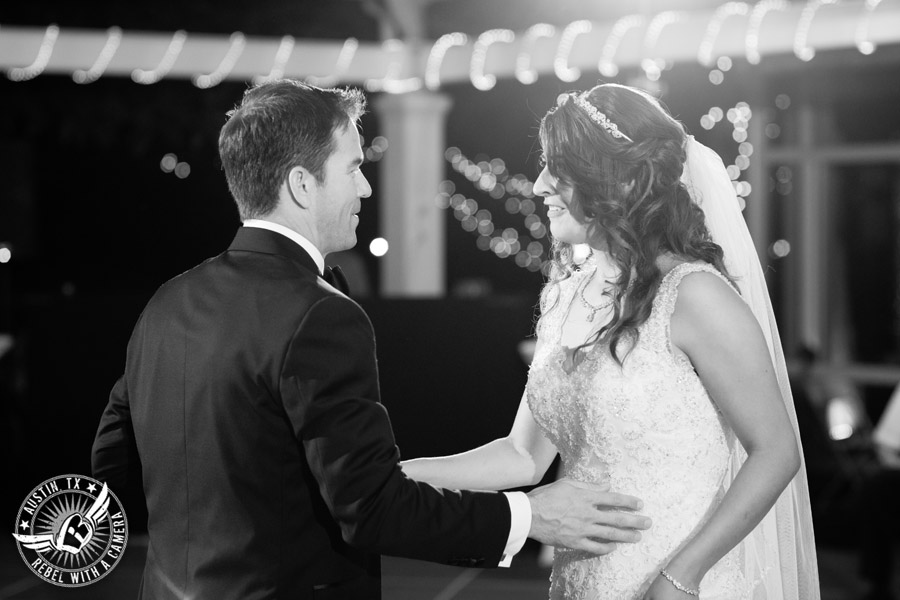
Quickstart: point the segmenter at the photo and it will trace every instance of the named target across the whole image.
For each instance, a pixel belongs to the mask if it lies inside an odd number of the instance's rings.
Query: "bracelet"
[[[666,579],[677,589],[682,592],[692,596],[699,597],[699,590],[693,590],[688,588],[684,586],[671,576],[665,569],[660,570],[660,574]]]

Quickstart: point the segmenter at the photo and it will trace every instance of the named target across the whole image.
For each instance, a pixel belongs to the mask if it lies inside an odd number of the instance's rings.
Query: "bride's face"
[[[568,244],[582,244],[588,242],[588,226],[576,220],[569,210],[573,197],[573,190],[571,186],[560,181],[551,175],[546,165],[541,172],[534,186],[534,193],[544,198],[544,205],[548,207],[547,214],[551,233],[555,239]]]

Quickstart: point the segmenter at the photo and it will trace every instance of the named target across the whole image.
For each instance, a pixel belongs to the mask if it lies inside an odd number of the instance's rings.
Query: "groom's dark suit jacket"
[[[93,445],[93,474],[116,490],[139,457],[149,516],[149,545],[141,590],[141,598],[251,599],[380,598],[380,553],[467,566],[497,566],[511,527],[509,506],[502,494],[448,491],[415,482],[403,476],[387,412],[380,402],[373,329],[362,308],[320,279],[313,259],[291,240],[267,229],[241,228],[228,250],[164,284],[145,307],[129,341],[124,375],[113,388]]]

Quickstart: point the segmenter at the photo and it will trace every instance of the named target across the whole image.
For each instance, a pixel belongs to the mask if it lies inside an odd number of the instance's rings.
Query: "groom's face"
[[[360,170],[363,159],[360,137],[353,123],[348,121],[347,126],[333,133],[335,149],[325,163],[322,181],[317,182],[316,205],[316,224],[319,250],[324,254],[353,248],[357,242],[356,231],[359,221],[358,213],[361,209],[360,199],[369,197],[372,191],[368,182]]]

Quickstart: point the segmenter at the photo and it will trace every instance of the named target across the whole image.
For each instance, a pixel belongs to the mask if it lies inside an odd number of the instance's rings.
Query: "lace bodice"
[[[568,350],[560,344],[562,326],[574,295],[590,271],[578,272],[560,284],[558,301],[543,319],[526,389],[528,403],[539,426],[560,452],[564,476],[595,483],[608,478],[613,491],[634,495],[645,501],[643,511],[654,523],[637,544],[621,544],[612,554],[593,558],[574,550],[557,549],[551,581],[551,598],[568,600],[639,599],[670,557],[708,517],[724,494],[723,480],[736,439],[687,359],[672,352],[669,331],[670,317],[674,311],[679,283],[687,274],[702,271],[722,275],[705,263],[683,263],[670,270],[662,280],[648,320],[639,329],[639,338],[620,368],[605,345],[586,348],[582,361],[570,373],[563,369]],[[743,597],[736,549],[708,572],[701,585],[701,598],[734,599]]]

